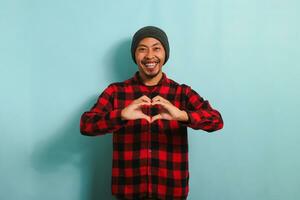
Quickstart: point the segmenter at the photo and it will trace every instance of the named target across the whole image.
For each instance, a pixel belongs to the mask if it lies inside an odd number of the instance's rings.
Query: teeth
[[[156,63],[146,63],[145,66],[149,68],[154,68],[156,65]]]

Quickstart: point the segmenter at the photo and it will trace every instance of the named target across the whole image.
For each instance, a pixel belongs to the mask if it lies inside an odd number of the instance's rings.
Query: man
[[[169,45],[167,36],[163,30],[152,26],[142,28],[135,33],[132,40],[131,51],[133,60],[138,66],[138,70],[133,77],[125,81],[111,84],[103,91],[97,102],[90,111],[83,113],[81,118],[80,129],[82,134],[92,136],[113,133],[113,155],[112,178],[112,194],[119,199],[133,200],[148,199],[173,200],[186,199],[188,194],[188,180],[189,182],[187,127],[204,130],[210,132],[223,128],[223,121],[219,112],[211,107],[208,101],[206,101],[187,85],[177,83],[169,78],[162,72],[162,68],[169,58]]]

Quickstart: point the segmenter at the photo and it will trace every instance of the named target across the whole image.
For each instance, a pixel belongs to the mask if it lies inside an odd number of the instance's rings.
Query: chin
[[[155,76],[159,75],[161,70],[158,70],[154,72],[150,72],[144,71],[144,73],[147,77],[152,78],[157,77]]]
[[[146,77],[149,78],[153,78],[157,76],[157,74],[146,74]]]

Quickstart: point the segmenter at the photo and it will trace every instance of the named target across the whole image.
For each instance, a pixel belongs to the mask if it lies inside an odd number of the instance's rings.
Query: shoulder
[[[110,93],[108,94],[112,94],[119,91],[122,91],[122,89],[129,85],[131,85],[133,80],[132,78],[119,82],[115,82],[111,83],[105,88],[105,92]]]
[[[169,83],[170,87],[175,88],[177,94],[181,94],[182,95],[186,98],[197,97],[195,96],[202,98],[200,94],[189,85],[185,83],[181,83],[168,78]]]
[[[175,81],[172,79],[168,78],[168,80],[170,87],[173,87],[179,89],[184,93],[189,90],[191,90],[191,86],[188,85],[184,83],[180,83],[176,81]]]

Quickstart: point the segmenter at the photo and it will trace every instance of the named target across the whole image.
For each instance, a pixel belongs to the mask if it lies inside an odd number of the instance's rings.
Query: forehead
[[[139,43],[138,46],[142,45],[143,46],[151,46],[158,45],[162,45],[160,41],[154,38],[150,37],[145,37],[147,38],[143,38]]]

